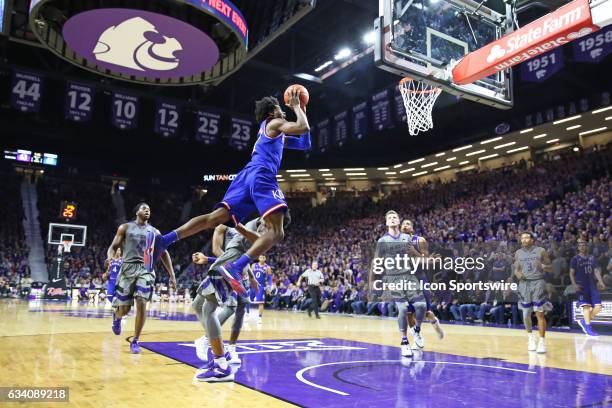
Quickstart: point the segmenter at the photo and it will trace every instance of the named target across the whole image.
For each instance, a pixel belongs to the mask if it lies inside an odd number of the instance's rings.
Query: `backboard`
[[[68,239],[72,240],[72,246],[79,247],[85,247],[87,235],[87,226],[83,225],[64,224],[54,223],[49,223],[48,244],[57,244],[55,245],[63,244],[63,241]]]
[[[500,38],[511,30],[512,15],[510,6],[506,6],[506,14],[499,13],[485,6],[483,2],[477,2],[470,0],[379,0],[379,16],[375,23],[376,40],[375,49],[375,62],[381,68],[402,76],[408,76],[435,84],[445,91],[467,99],[499,108],[507,109],[512,107],[513,103],[511,70],[505,70],[467,85],[459,85],[452,83],[451,68],[464,56]]]

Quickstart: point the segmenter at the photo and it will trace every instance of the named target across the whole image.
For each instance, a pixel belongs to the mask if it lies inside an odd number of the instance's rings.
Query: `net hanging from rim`
[[[399,83],[399,87],[406,110],[408,127],[410,135],[415,136],[420,132],[424,132],[433,128],[432,111],[434,105],[438,97],[442,91],[440,88],[423,81],[414,79],[409,77],[404,77]]]
[[[66,252],[70,252],[71,247],[73,243],[73,241],[71,240],[64,240],[62,241],[63,247],[63,252],[68,253]]]

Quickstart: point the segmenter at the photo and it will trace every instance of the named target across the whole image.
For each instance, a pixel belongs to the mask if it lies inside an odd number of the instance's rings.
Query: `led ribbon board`
[[[188,85],[209,83],[224,78],[238,69],[246,56],[248,44],[248,30],[245,18],[235,5],[225,0],[166,0],[154,2],[141,2],[137,8],[129,1],[114,3],[115,8],[104,8],[102,0],[91,2],[71,2],[67,10],[65,1],[57,0],[32,0],[30,7],[30,27],[41,43],[62,58],[80,67],[102,75],[131,82],[161,85]]]

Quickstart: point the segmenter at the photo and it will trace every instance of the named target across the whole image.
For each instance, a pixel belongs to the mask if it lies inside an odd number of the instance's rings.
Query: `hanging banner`
[[[389,128],[391,125],[391,110],[389,98],[389,90],[384,90],[376,94],[371,97],[372,101],[372,107],[371,105],[372,114],[372,118],[373,126],[375,130],[383,130]]]
[[[40,108],[41,95],[42,79],[40,75],[32,73],[16,71],[13,77],[11,92],[11,104],[14,108],[23,112],[38,112]]]
[[[233,117],[231,121],[230,139],[229,144],[232,147],[240,151],[248,149],[250,142],[253,123],[251,120],[238,118]]]
[[[65,118],[77,122],[89,121],[92,116],[94,93],[95,95],[95,90],[92,86],[76,83],[69,82],[66,89],[65,106]]]
[[[394,103],[396,115],[396,119],[397,123],[402,124],[407,124],[407,117],[406,108],[398,85],[394,87]]]
[[[574,51],[574,57],[576,61],[585,62],[596,63],[601,61],[609,55],[612,51],[612,26],[608,26],[595,33],[583,38],[574,41],[573,47]]]
[[[112,98],[112,124],[116,127],[123,130],[135,128],[137,126],[138,106],[138,97],[118,92],[114,92]]]
[[[157,101],[156,110],[154,130],[157,133],[165,137],[174,137],[178,132],[180,121],[180,108],[178,104],[159,100]]]
[[[522,64],[521,65],[521,76],[524,81],[535,82],[541,82],[545,81],[558,72],[564,67],[563,48],[558,48],[550,52],[531,59]]]
[[[352,134],[354,139],[361,140],[367,135],[368,131],[368,115],[367,108],[368,110],[367,102],[362,102],[352,108]]]
[[[330,130],[329,127],[330,123],[329,119],[317,123],[317,132],[318,148],[320,153],[325,153],[328,149],[330,144],[329,141],[329,134]]]
[[[340,147],[346,143],[348,135],[348,112],[344,111],[334,116],[334,145]]]
[[[197,111],[196,133],[195,140],[206,145],[213,145],[219,142],[219,131],[220,115],[216,113],[200,110]]]

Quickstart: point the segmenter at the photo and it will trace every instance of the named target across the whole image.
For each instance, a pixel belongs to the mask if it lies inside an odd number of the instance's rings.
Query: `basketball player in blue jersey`
[[[123,262],[121,248],[118,248],[115,253],[115,257],[109,262],[109,266],[106,272],[102,275],[102,280],[105,281],[108,279],[107,286],[106,294],[106,298],[112,303],[114,295],[115,289],[116,279],[120,271]]]
[[[411,237],[411,242],[415,250],[419,253],[421,257],[430,258],[435,258],[439,257],[439,254],[429,254],[429,247],[425,238],[414,234],[414,226],[411,220],[406,219],[402,221],[401,228],[401,232]],[[427,311],[425,315],[425,319],[431,322],[440,340],[444,337],[444,333],[438,319],[431,309],[431,296],[429,290],[424,289],[423,294],[425,298],[427,306]],[[412,309],[409,310],[408,319],[408,323],[410,328],[414,327],[415,323]],[[427,276],[421,271],[416,271],[420,279],[425,282],[427,281]],[[424,345],[421,337],[420,342]]]
[[[193,218],[181,227],[164,235],[155,235],[153,242],[152,260],[148,265],[149,269],[164,250],[177,240],[186,238],[207,229],[212,229],[231,220],[236,225],[241,222],[254,211],[258,211],[266,225],[266,232],[260,236],[248,251],[237,260],[226,264],[219,268],[225,278],[239,296],[246,296],[246,290],[241,281],[242,271],[249,264],[284,238],[283,221],[287,205],[283,194],[278,185],[276,176],[280,165],[284,148],[302,150],[308,150],[311,146],[308,120],[304,110],[300,107],[299,90],[294,88],[287,104],[294,112],[297,119],[293,122],[287,121],[277,99],[269,96],[255,102],[255,117],[260,124],[257,140],[253,148],[251,160],[235,177],[221,202],[216,205],[213,212]]]
[[[113,319],[112,330],[118,336],[121,332],[121,318],[129,313],[132,306],[136,303],[135,335],[130,345],[130,349],[133,354],[140,354],[141,350],[138,341],[145,323],[146,311],[146,304],[151,300],[155,282],[155,272],[146,268],[145,263],[151,242],[146,238],[152,234],[158,232],[148,221],[150,217],[150,207],[145,203],[140,203],[134,209],[136,220],[120,225],[114,238],[107,252],[107,259],[104,267],[109,268],[110,263],[116,256],[117,251],[121,248],[123,256],[123,262],[116,281],[115,294],[113,302]],[[163,251],[161,258],[162,262],[170,277],[170,286],[176,290],[176,283],[171,258],[167,251]]]
[[[601,272],[597,265],[595,257],[588,254],[588,246],[587,242],[583,240],[578,240],[578,254],[571,259],[570,264],[570,276],[571,282],[575,289],[579,307],[582,307],[584,317],[577,322],[587,336],[599,336],[591,327],[591,321],[602,309],[601,298],[598,290],[605,290],[605,285],[602,279]]]
[[[260,255],[258,262],[252,266],[252,272],[259,285],[257,292],[252,287],[251,289],[250,298],[252,303],[258,305],[258,310],[259,314],[257,323],[262,324],[262,319],[264,307],[266,290],[270,290],[272,283],[272,270],[270,266],[266,264],[266,255]]]

